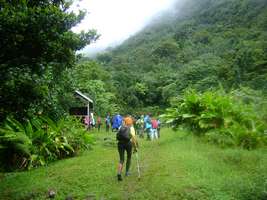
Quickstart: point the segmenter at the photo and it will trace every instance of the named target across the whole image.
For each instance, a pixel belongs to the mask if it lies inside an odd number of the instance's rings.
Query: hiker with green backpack
[[[122,181],[122,172],[124,161],[124,155],[125,151],[127,152],[126,171],[125,175],[128,176],[129,176],[129,171],[131,162],[132,150],[132,148],[134,152],[137,152],[138,143],[137,142],[134,128],[132,122],[133,124],[133,120],[130,119],[130,116],[125,118],[122,125],[117,133],[118,147],[119,156],[120,160],[118,166],[118,171],[117,175],[118,181]]]

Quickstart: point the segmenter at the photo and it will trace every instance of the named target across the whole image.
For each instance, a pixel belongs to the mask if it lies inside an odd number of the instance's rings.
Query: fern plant
[[[6,169],[27,168],[28,169],[49,163],[49,162],[67,157],[77,155],[80,150],[87,148],[93,143],[93,136],[88,134],[80,123],[76,120],[72,118],[65,118],[56,122],[47,117],[36,117],[23,124],[12,118],[8,118],[4,124],[4,126],[0,128],[0,156],[1,166]]]
[[[13,167],[18,168],[22,168],[27,166],[27,161],[30,156],[31,156],[31,152],[32,142],[28,135],[31,135],[30,130],[26,130],[22,124],[16,120],[11,118],[7,118],[6,122],[4,125],[4,127],[0,128],[0,132],[1,156],[1,163],[2,167],[8,168]]]

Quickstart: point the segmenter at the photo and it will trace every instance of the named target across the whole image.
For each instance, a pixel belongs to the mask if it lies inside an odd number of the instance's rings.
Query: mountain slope
[[[166,105],[170,97],[175,96],[180,93],[185,89],[189,87],[202,91],[212,88],[216,88],[220,85],[227,89],[244,86],[267,92],[267,2],[263,0],[191,0],[184,3],[182,7],[178,3],[171,13],[167,13],[159,18],[155,19],[153,23],[112,51],[98,56],[98,61],[102,62],[112,73],[114,81],[118,86],[119,96],[125,104],[134,107]]]

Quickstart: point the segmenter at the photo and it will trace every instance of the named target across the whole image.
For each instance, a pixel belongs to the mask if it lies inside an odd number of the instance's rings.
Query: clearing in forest
[[[58,161],[47,166],[29,171],[2,174],[0,177],[0,197],[7,200],[12,199],[47,199],[47,193],[49,189],[56,191],[55,199],[91,199],[193,199],[223,199],[227,200],[232,199],[267,199],[267,149],[260,149],[249,151],[236,148],[222,149],[181,132],[174,132],[169,129],[163,129],[159,140],[155,141],[149,141],[139,138],[140,146],[139,154],[141,169],[141,179],[138,181],[135,154],[132,158],[131,176],[123,178],[123,182],[118,182],[116,178],[116,169],[119,158],[116,147],[115,133],[95,132],[97,140],[92,150],[84,152],[81,156],[64,160]]]

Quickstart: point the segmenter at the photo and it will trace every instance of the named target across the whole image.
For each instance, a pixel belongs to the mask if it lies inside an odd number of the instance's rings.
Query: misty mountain
[[[166,104],[171,97],[181,93],[185,89],[190,87],[200,91],[223,86],[226,90],[243,86],[258,90],[267,91],[267,0],[191,0],[190,1],[178,2],[170,12],[162,14],[153,20],[151,24],[135,35],[127,40],[120,46],[105,53],[98,55],[97,60],[103,64],[111,73],[115,84],[118,88],[119,93],[125,104],[133,105],[137,107],[157,105],[159,103]]]

